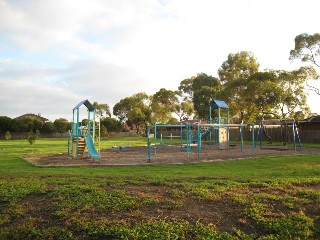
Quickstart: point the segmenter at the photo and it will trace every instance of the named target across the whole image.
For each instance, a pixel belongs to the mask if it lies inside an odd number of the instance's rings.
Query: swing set
[[[280,129],[281,137],[282,141],[282,145],[285,146],[289,143],[293,142],[293,147],[295,151],[297,149],[297,145],[299,145],[299,149],[302,150],[302,146],[297,125],[294,119],[286,120],[288,119],[279,119],[277,120],[272,120],[277,123],[275,124],[266,124],[265,125],[266,121],[262,120],[259,121],[258,129],[256,138],[255,142],[255,146],[259,140],[260,144],[260,148],[262,148],[263,139],[263,135],[267,137],[269,141],[269,143],[272,143],[272,138],[268,132],[268,129],[276,128],[277,129],[281,128]]]

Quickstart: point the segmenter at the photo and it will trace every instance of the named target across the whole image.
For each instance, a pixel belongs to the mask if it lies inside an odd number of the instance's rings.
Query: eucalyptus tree
[[[118,117],[118,118],[123,124],[126,123],[129,127],[135,126],[138,134],[140,132],[140,128],[141,126],[151,122],[151,106],[150,97],[145,93],[138,93],[128,97],[122,99],[117,103],[115,105],[113,109],[113,114]]]
[[[290,55],[289,59],[291,60],[295,59],[299,59],[303,62],[309,62],[317,66],[318,67],[320,67],[320,34],[316,33],[312,35],[306,34],[308,33],[302,33],[304,34],[297,35],[294,40],[295,42],[295,48],[290,51]]]
[[[109,105],[105,103],[106,104],[99,104],[99,103],[95,101],[93,104],[94,107],[96,108],[96,112],[97,114],[100,118],[105,117],[111,117],[111,114]]]
[[[243,104],[244,119],[247,121],[252,121],[255,119],[269,117],[280,119],[285,119],[294,118],[297,114],[297,112],[301,111],[307,114],[311,111],[310,110],[307,104],[307,94],[304,88],[304,83],[307,79],[312,78],[317,74],[313,67],[301,67],[300,69],[292,71],[278,70],[270,70],[253,74],[247,78],[242,98]]]
[[[304,34],[297,35],[294,40],[295,42],[295,48],[290,51],[290,55],[289,60],[299,59],[303,62],[308,62],[318,67],[320,67],[320,34],[316,33],[312,35],[306,34],[308,33],[302,33]],[[306,85],[312,90],[319,95],[320,95],[320,89],[310,84],[306,80]],[[315,80],[319,79],[319,77],[317,77],[313,80]]]
[[[230,109],[230,115],[240,122],[247,121],[252,118],[247,115],[252,115],[251,107],[252,109],[252,104],[248,103],[245,98],[247,93],[246,91],[247,85],[247,78],[253,74],[257,73],[259,69],[259,64],[253,53],[245,51],[240,52],[235,54],[231,53],[228,55],[227,60],[224,61],[221,66],[218,70],[218,74],[220,79],[222,83],[222,90],[220,94],[221,98],[226,101]]]
[[[233,80],[244,79],[248,78],[251,75],[259,70],[259,64],[257,60],[252,52],[245,51],[241,51],[241,52],[235,54],[231,53],[228,55],[227,60],[223,62],[221,66],[218,70],[218,74],[221,81],[224,84],[228,82]]]
[[[186,101],[192,102],[196,115],[201,118],[209,118],[209,108],[211,99],[215,97],[219,94],[221,88],[221,84],[219,79],[211,76],[204,73],[198,73],[197,76],[192,77],[184,80],[180,82],[179,90],[181,95],[186,94]]]
[[[187,120],[191,118],[194,113],[194,109],[192,101],[191,101],[187,99],[182,99],[182,101],[178,101],[180,102],[176,104],[174,108],[174,112],[178,117],[180,122],[184,120]]]

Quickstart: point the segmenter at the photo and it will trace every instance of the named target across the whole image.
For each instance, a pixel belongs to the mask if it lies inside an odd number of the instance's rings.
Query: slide
[[[101,158],[101,156],[97,151],[95,147],[91,136],[89,136],[85,137],[85,139],[86,143],[89,156],[93,158],[93,159],[100,158]]]

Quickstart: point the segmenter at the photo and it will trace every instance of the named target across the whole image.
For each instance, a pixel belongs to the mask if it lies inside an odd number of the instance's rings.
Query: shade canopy
[[[210,103],[210,104],[213,110],[214,109],[224,108],[228,109],[229,108],[228,106],[224,101],[220,100],[212,100]]]
[[[87,100],[84,100],[77,104],[73,109],[73,111],[80,108],[82,105],[85,105],[90,112],[94,111],[95,109],[93,105],[86,99]]]

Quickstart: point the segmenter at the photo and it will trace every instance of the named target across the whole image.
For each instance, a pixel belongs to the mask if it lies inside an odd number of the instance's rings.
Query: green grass
[[[37,167],[23,160],[21,156],[35,156],[62,153],[67,152],[67,139],[39,139],[32,146],[25,140],[0,141],[0,239],[318,239],[320,232],[320,156],[316,155],[269,157],[237,161],[201,164],[128,166],[110,167]],[[140,137],[107,139],[102,141],[102,148],[110,148],[115,145],[145,145],[146,139]]]

